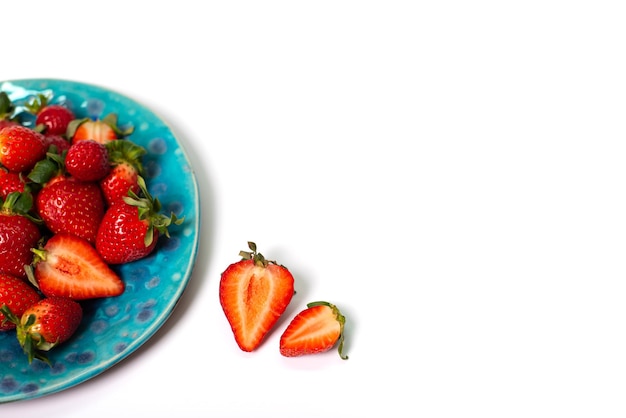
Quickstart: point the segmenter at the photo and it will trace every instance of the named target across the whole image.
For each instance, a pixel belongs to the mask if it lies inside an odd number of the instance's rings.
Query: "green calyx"
[[[343,354],[344,336],[345,317],[336,306],[330,303],[323,301],[317,301],[306,304],[309,309],[316,306],[326,306],[331,308],[336,319],[340,325],[340,335],[338,341],[338,351],[339,355],[343,360],[347,360],[348,356]]]
[[[16,334],[18,342],[27,356],[29,364],[36,358],[46,363],[51,366],[51,363],[45,354],[45,352],[50,350],[58,344],[47,342],[40,333],[32,330],[33,325],[35,325],[37,319],[35,315],[31,314],[23,321],[14,314],[5,303],[0,307],[0,311],[4,314],[5,318],[2,323],[11,322],[16,325]]]
[[[120,139],[119,140],[111,141],[105,144],[108,154],[110,164],[114,166],[123,163],[131,164],[141,176],[143,173],[142,157],[148,152],[145,148],[128,140]]]
[[[140,190],[140,195],[136,194],[130,189],[127,196],[123,197],[124,202],[132,206],[137,207],[139,219],[148,221],[148,227],[144,239],[144,243],[146,247],[150,246],[154,240],[154,230],[156,229],[159,233],[169,238],[169,226],[173,224],[178,225],[183,224],[184,218],[179,218],[172,212],[169,217],[161,213],[161,204],[159,200],[151,195],[148,191],[145,181],[142,176],[138,176],[138,183]]]
[[[33,195],[28,191],[20,192],[16,191],[8,194],[1,206],[0,210],[2,213],[22,216],[30,220],[36,224],[42,224],[43,222],[41,219],[31,214],[31,210],[34,204]]]
[[[248,241],[248,246],[251,251],[240,251],[239,254],[243,260],[253,260],[255,265],[261,267],[266,267],[270,264],[280,265],[276,261],[272,260],[267,260],[262,254],[257,252],[257,247],[255,243],[251,241]],[[284,268],[286,266],[279,265]]]

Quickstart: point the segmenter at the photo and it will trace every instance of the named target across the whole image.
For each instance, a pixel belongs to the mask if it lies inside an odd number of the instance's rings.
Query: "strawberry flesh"
[[[309,303],[307,308],[294,317],[282,335],[280,341],[280,353],[286,357],[294,357],[303,355],[321,353],[330,350],[339,340],[339,353],[343,360],[348,358],[342,354],[343,342],[343,330],[345,319],[334,305],[324,302]]]
[[[42,251],[38,251],[38,257],[35,261],[34,277],[37,284],[42,293],[47,296],[61,296],[77,300],[116,296],[123,293],[125,286],[121,279],[106,263],[100,256],[93,246],[83,239],[72,235],[62,233],[53,235],[44,246]]]
[[[258,255],[254,253],[254,259],[244,259],[230,265],[221,275],[219,291],[220,303],[230,325],[236,341],[241,350],[248,352],[255,350],[276,323],[292,299],[294,292],[294,280],[292,275],[285,267],[263,259],[259,261]]]

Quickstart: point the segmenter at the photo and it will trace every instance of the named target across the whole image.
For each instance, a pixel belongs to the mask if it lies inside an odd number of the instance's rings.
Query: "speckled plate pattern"
[[[184,216],[184,224],[170,227],[170,238],[161,237],[154,253],[144,259],[115,268],[126,283],[126,290],[121,296],[81,302],[84,310],[84,319],[79,329],[71,340],[49,352],[52,368],[38,359],[29,364],[18,343],[14,331],[0,332],[0,403],[40,397],[67,389],[94,377],[123,360],[145,343],[167,320],[181,297],[190,279],[197,253],[200,222],[199,199],[197,181],[185,151],[166,123],[146,107],[123,95],[98,86],[71,81],[52,79],[25,79],[21,80],[0,81],[0,90],[7,93],[18,109],[34,94],[43,93],[52,97],[51,103],[63,103],[70,107],[78,117],[100,118],[112,113],[117,114],[119,126],[131,125],[135,128],[129,139],[146,148],[148,152],[144,158],[145,176],[150,193],[161,201],[164,214],[174,213],[178,216]]]

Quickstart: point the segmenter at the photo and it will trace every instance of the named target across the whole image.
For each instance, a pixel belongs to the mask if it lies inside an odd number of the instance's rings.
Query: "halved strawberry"
[[[33,263],[33,267],[28,269],[29,279],[45,296],[60,296],[78,300],[117,296],[123,293],[125,286],[121,278],[106,263],[91,244],[84,239],[70,234],[61,233],[53,235],[41,248],[33,249],[35,256]]]
[[[6,305],[17,317],[21,316],[24,311],[41,299],[40,294],[27,282],[10,274],[0,273],[0,307]],[[10,330],[15,328],[16,324],[7,319],[4,314],[0,310],[0,331]]]
[[[127,127],[123,128],[118,125],[118,119],[116,114],[111,113],[102,119],[92,119],[88,118],[76,119],[69,123],[66,133],[67,138],[73,143],[81,140],[92,139],[103,144],[107,143],[114,140],[126,137],[132,133],[134,129],[133,127]]]
[[[329,350],[339,342],[338,350],[339,354],[342,359],[349,358],[343,354],[343,350],[344,336],[343,331],[345,322],[345,318],[336,306],[327,302],[321,302],[314,302],[307,304],[307,308],[296,315],[287,327],[281,337],[280,342],[280,352],[283,356],[291,357],[324,352]]]
[[[35,357],[51,365],[47,357],[46,352],[70,339],[78,328],[82,320],[83,312],[81,305],[76,301],[62,297],[50,297],[44,298],[32,305],[19,316],[6,306],[2,306],[0,310],[8,319],[16,325],[16,337],[28,358],[30,364]]]
[[[256,245],[252,242],[248,242],[251,252],[241,251],[242,260],[232,264],[222,273],[220,282],[219,293],[220,302],[238,345],[242,351],[250,352],[256,349],[284,312],[294,295],[294,278],[287,268],[272,261],[266,260],[262,254],[256,252]]]

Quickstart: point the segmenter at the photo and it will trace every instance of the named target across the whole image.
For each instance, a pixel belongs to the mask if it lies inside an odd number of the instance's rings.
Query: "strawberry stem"
[[[340,332],[338,348],[338,352],[340,356],[343,360],[347,360],[348,356],[343,354],[344,337],[344,333],[345,317],[336,306],[330,303],[323,301],[317,301],[306,304],[309,309],[316,306],[327,306],[331,308],[336,318],[340,325]]]

